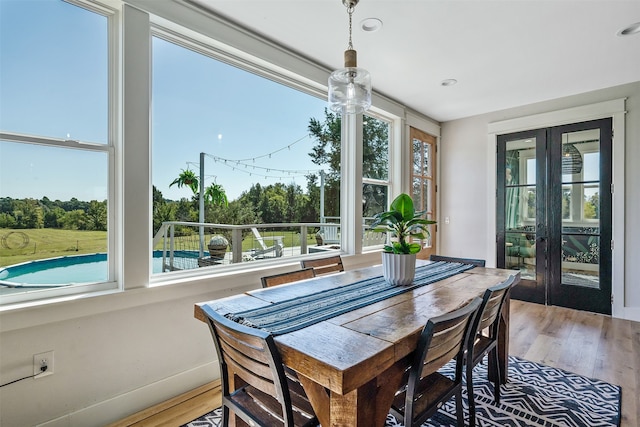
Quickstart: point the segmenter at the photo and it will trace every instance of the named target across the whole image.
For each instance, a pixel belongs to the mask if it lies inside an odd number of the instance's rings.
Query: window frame
[[[108,280],[103,282],[81,284],[36,290],[36,291],[3,295],[0,304],[0,311],[8,307],[37,304],[53,301],[67,297],[117,291],[121,289],[120,266],[118,248],[121,225],[117,222],[116,213],[120,204],[116,188],[117,176],[117,150],[119,122],[118,92],[119,84],[119,74],[117,70],[120,54],[119,42],[120,38],[119,27],[119,4],[111,0],[105,0],[101,3],[87,0],[65,0],[71,5],[105,17],[107,21],[107,112],[107,139],[106,143],[67,139],[5,131],[0,132],[0,140],[16,143],[38,145],[53,148],[77,150],[105,153],[107,157],[107,244]]]
[[[381,187],[385,187],[387,195],[384,210],[387,210],[392,200],[393,189],[391,177],[394,166],[393,164],[392,149],[395,139],[395,135],[394,128],[396,123],[393,118],[371,111],[367,111],[365,115],[373,119],[386,123],[388,126],[387,155],[388,159],[387,168],[387,179],[382,179],[370,178],[366,177],[362,173],[362,189],[366,185],[371,185]],[[367,228],[363,228],[363,250],[372,250],[384,246],[378,242],[371,245],[366,245],[367,241],[365,237]],[[367,220],[373,217],[365,217],[362,211],[362,223],[367,226]],[[366,119],[363,116],[363,126]],[[363,141],[363,156],[364,154],[364,139]],[[364,201],[364,196],[362,193],[361,197]],[[361,160],[364,162],[364,158]]]

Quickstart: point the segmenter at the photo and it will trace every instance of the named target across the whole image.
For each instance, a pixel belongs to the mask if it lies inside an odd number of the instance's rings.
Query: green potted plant
[[[177,178],[173,180],[169,186],[177,185],[179,189],[184,186],[189,188],[192,190],[193,194],[197,194],[199,190],[199,179],[197,175],[191,170],[187,169],[182,171]]]
[[[393,285],[404,286],[411,284],[415,276],[416,255],[421,249],[421,245],[412,241],[411,238],[426,239],[429,235],[428,226],[437,222],[423,218],[425,211],[415,211],[413,201],[409,195],[402,193],[395,198],[388,211],[379,213],[374,216],[374,221],[369,228],[373,231],[391,233],[392,240],[385,245],[382,253],[383,275],[386,280]]]

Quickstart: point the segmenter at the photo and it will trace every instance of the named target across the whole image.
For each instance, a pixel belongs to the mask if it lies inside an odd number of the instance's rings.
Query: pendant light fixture
[[[347,8],[349,19],[349,37],[347,50],[344,53],[345,68],[334,71],[329,77],[328,90],[329,105],[332,110],[338,113],[345,114],[360,114],[367,110],[371,105],[371,78],[369,72],[361,68],[357,68],[357,54],[352,45],[352,15],[355,7],[359,0],[342,0],[342,2]]]
[[[562,148],[562,174],[576,174],[582,171],[583,164],[583,160],[582,156],[580,152],[573,143],[563,143]]]

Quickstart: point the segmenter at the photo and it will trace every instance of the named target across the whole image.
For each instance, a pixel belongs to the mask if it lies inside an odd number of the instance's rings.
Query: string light
[[[299,143],[309,137],[309,135],[305,135],[292,143],[271,152],[259,156],[241,159],[229,159],[206,153],[204,154],[216,163],[223,164],[235,171],[249,174],[249,176],[257,175],[266,179],[271,178],[278,180],[300,177],[305,177],[311,174],[319,172],[321,170],[298,170],[276,169],[272,167],[266,167],[255,165],[256,159],[267,158],[271,158],[275,154],[286,149],[290,151],[291,147]],[[268,175],[255,172],[256,169],[271,173],[271,172],[283,174],[282,176],[274,175]],[[199,167],[199,163],[195,162],[187,162],[188,165],[193,165]],[[247,170],[250,165],[254,173]],[[238,168],[243,165],[245,170]],[[245,163],[250,161],[254,164]]]

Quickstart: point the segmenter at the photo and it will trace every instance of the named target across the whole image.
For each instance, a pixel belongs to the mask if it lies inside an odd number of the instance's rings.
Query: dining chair
[[[306,395],[294,372],[284,366],[272,335],[262,330],[246,326],[230,320],[205,305],[203,309],[214,341],[220,367],[222,387],[222,426],[229,426],[230,411],[249,425],[268,426],[299,427],[318,426],[318,421]]]
[[[438,261],[455,262],[459,263],[470,264],[479,267],[485,267],[486,261],[482,259],[475,259],[467,258],[453,257],[431,254],[429,260],[432,261]]]
[[[481,303],[481,298],[474,298],[471,302],[458,309],[443,315],[429,319],[420,336],[417,347],[412,357],[412,362],[403,379],[402,386],[396,395],[390,411],[401,423],[408,427],[420,426],[435,413],[446,402],[455,394],[457,426],[464,426],[464,419],[462,403],[462,378],[467,346],[472,330],[473,320]],[[437,371],[452,360],[455,360],[455,374],[452,378]]]
[[[299,270],[267,276],[261,277],[262,288],[270,287],[301,280],[315,277],[315,273],[314,269],[309,267]]]
[[[322,275],[332,273],[340,272],[344,271],[343,263],[340,255],[335,255],[335,256],[319,258],[315,259],[306,259],[301,261],[301,267],[306,268],[310,267],[314,269],[317,275]]]
[[[500,315],[509,291],[515,280],[516,275],[512,275],[503,282],[486,290],[472,328],[472,332],[468,346],[469,355],[467,359],[466,372],[466,378],[469,412],[469,423],[470,427],[475,427],[475,407],[472,372],[474,367],[483,360],[485,355],[489,354],[489,362],[493,365],[495,373],[494,382],[494,399],[496,404],[500,404],[500,385],[501,381],[498,366],[497,338],[500,324]]]

